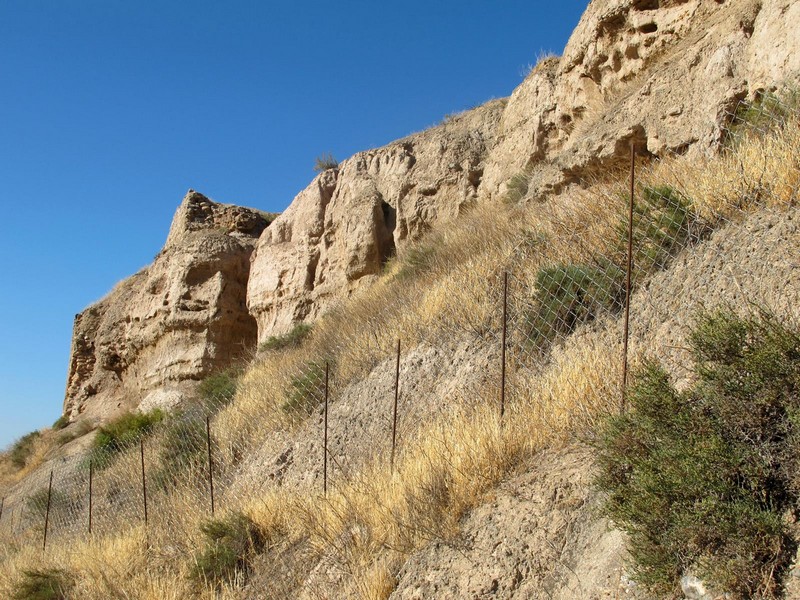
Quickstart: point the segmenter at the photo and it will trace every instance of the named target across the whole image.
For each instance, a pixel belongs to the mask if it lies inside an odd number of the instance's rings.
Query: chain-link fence
[[[364,483],[364,473],[392,472],[407,456],[432,453],[433,425],[479,409],[503,422],[520,418],[536,423],[542,439],[590,425],[600,413],[623,409],[626,372],[646,356],[661,360],[678,381],[688,381],[690,360],[684,343],[695,314],[723,304],[743,311],[757,304],[783,314],[792,313],[800,266],[797,234],[792,227],[800,184],[798,110],[794,104],[767,95],[728,114],[722,151],[714,156],[676,156],[657,162],[634,157],[629,180],[598,181],[543,203],[529,202],[522,210],[536,217],[526,224],[512,223],[514,243],[492,250],[495,264],[486,264],[485,253],[457,260],[471,293],[438,292],[425,273],[443,238],[415,248],[395,274],[395,299],[372,289],[326,315],[328,325],[305,342],[260,352],[239,385],[210,394],[135,435],[51,463],[5,493],[0,521],[0,538],[18,544],[54,545],[86,536],[109,536],[138,525],[179,535],[201,517],[236,510],[277,488],[292,488],[323,499],[333,489],[344,495]],[[436,452],[455,452],[470,440],[442,444]],[[429,310],[408,308],[424,296]],[[475,239],[490,236],[473,221]],[[353,319],[353,302],[360,303],[360,319]],[[296,594],[296,582],[283,584]]]

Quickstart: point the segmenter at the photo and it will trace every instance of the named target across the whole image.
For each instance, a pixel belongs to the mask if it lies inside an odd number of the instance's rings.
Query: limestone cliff
[[[497,143],[490,153],[479,194],[484,201],[502,197],[515,174],[526,173],[530,176],[530,196],[561,189],[565,185],[613,167],[627,153],[630,139],[636,142],[640,150],[660,157],[669,152],[706,152],[718,146],[726,114],[741,100],[800,76],[800,39],[795,28],[800,19],[800,3],[794,0],[593,0],[567,44],[563,56],[542,61],[512,94],[497,131]]]
[[[295,322],[314,319],[338,299],[346,296],[359,287],[375,280],[387,259],[411,240],[417,239],[430,227],[454,218],[476,202],[487,153],[494,143],[494,135],[505,101],[494,101],[482,107],[447,119],[444,124],[377,149],[359,153],[317,177],[261,237],[252,261],[252,270],[248,290],[248,306],[259,324],[259,339],[288,330]]]
[[[76,315],[63,413],[73,418],[82,413],[99,418],[105,418],[119,407],[170,405],[179,402],[190,381],[201,378],[215,368],[225,366],[255,345],[256,323],[247,311],[245,299],[249,260],[257,239],[268,224],[264,216],[254,210],[214,203],[199,193],[190,190],[177,210],[165,246],[150,266],[118,284],[108,296]]]
[[[317,176],[269,228],[257,212],[218,205],[191,191],[180,207],[165,247],[153,265],[122,283],[108,297],[77,316],[64,411],[72,415],[88,410],[102,416],[115,406],[172,402],[185,381],[199,378],[267,337],[285,332],[298,322],[314,320],[336,302],[377,279],[386,260],[431,228],[455,218],[476,203],[508,200],[513,186],[516,198],[540,199],[614,168],[627,157],[629,141],[636,141],[640,152],[655,155],[713,152],[719,145],[727,116],[737,101],[800,78],[800,39],[793,26],[800,21],[800,0],[592,0],[561,56],[548,58],[535,67],[508,100],[498,100],[450,118],[440,125],[379,148],[361,152]]]
[[[315,179],[262,237],[253,257],[247,304],[259,324],[259,339],[287,331],[295,322],[314,319],[335,301],[374,279],[386,258],[429,228],[454,217],[475,201],[499,201],[507,198],[511,183],[522,197],[540,198],[613,168],[628,156],[629,143],[635,140],[640,152],[660,156],[673,152],[709,152],[718,147],[727,116],[738,101],[800,76],[800,41],[791,23],[800,22],[800,3],[796,0],[594,0],[588,7],[560,58],[550,57],[538,64],[507,101],[496,101],[466,113],[448,123],[378,149],[358,154]]]

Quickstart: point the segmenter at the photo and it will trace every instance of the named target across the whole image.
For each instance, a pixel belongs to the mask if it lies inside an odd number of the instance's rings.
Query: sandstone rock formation
[[[250,255],[258,237],[268,224],[264,215],[249,209],[215,203],[191,189],[177,210],[165,246],[152,265],[120,283],[109,295],[76,316],[75,321],[64,409],[64,413],[73,418],[80,414],[105,418],[119,407],[128,408],[141,404],[146,408],[179,402],[187,388],[187,382],[201,378],[213,369],[223,367],[253,347],[256,339],[256,323],[247,311],[245,299]]]
[[[106,400],[100,389],[126,390],[124,403],[162,387],[152,402],[172,402],[176,397],[170,390],[176,381],[196,378],[227,361],[232,349],[254,345],[253,320],[237,308],[244,301],[258,325],[258,340],[288,331],[297,322],[312,320],[357,289],[376,280],[388,258],[430,229],[458,216],[474,203],[507,200],[512,187],[516,196],[536,200],[614,168],[628,155],[629,141],[636,141],[640,152],[658,156],[673,152],[708,152],[718,147],[726,119],[738,100],[800,78],[800,40],[792,25],[800,20],[800,0],[596,0],[590,3],[560,58],[549,57],[536,66],[508,100],[498,100],[445,120],[443,124],[377,149],[362,152],[317,176],[260,238],[249,263],[247,259],[264,224],[255,212],[188,199],[179,211],[165,247],[154,265],[121,284],[113,294],[77,317],[65,409],[70,413],[80,412],[90,396],[94,405],[119,402],[117,391]]]
[[[448,119],[444,124],[377,149],[360,153],[318,176],[262,236],[254,256],[248,292],[248,306],[259,324],[259,339],[287,331],[295,322],[314,319],[337,299],[344,297],[360,286],[375,280],[387,259],[406,243],[421,236],[430,227],[455,217],[476,201],[487,151],[493,144],[493,136],[504,102],[494,101],[482,107]]]
[[[737,102],[762,90],[771,90],[784,80],[800,77],[800,38],[792,24],[800,20],[800,4],[795,0],[613,0],[591,2],[560,58],[549,58],[536,67],[511,96],[497,132],[497,144],[490,153],[480,191],[481,200],[501,198],[515,174],[527,173],[531,180],[531,197],[610,168],[627,154],[630,140],[637,142],[640,151],[660,156],[670,152],[705,152],[719,143],[726,112],[734,109]]]
[[[431,227],[453,217],[475,201],[499,201],[508,196],[509,187],[524,185],[521,197],[538,198],[616,167],[628,154],[629,142],[636,142],[640,152],[660,156],[673,152],[706,152],[719,146],[724,124],[739,100],[776,87],[782,80],[800,77],[800,40],[789,23],[800,20],[800,3],[796,0],[613,0],[591,2],[561,57],[543,59],[505,103],[499,100],[467,113],[452,122],[372,151],[361,153],[315,179],[259,241],[248,292],[248,305],[259,324],[259,340],[289,330],[294,322],[313,320],[336,300],[375,278],[386,258]]]

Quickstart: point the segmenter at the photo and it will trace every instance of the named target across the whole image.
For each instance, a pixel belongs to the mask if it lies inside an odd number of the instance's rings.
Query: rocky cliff
[[[256,323],[246,309],[246,294],[250,257],[259,236],[268,224],[265,216],[253,210],[214,203],[199,193],[190,190],[177,210],[165,245],[150,266],[118,284],[110,294],[75,317],[64,412],[72,418],[84,413],[95,418],[105,418],[119,408],[169,406],[179,402],[188,388],[187,383],[203,377],[216,368],[223,367],[253,348],[256,340]]]
[[[252,260],[252,270],[248,290],[248,306],[259,324],[259,339],[285,332],[296,322],[315,318],[336,300],[375,280],[387,259],[433,226],[454,218],[476,203],[488,150],[494,145],[494,136],[505,102],[495,100],[480,108],[449,118],[439,126],[390,144],[385,147],[360,153],[318,176],[262,236]]]
[[[215,205],[195,192],[188,195],[177,214],[166,245],[152,266],[120,284],[110,296],[77,316],[64,411],[72,415],[91,409],[100,415],[119,404],[169,402],[183,382],[197,378],[226,363],[259,340],[288,331],[297,322],[313,320],[334,303],[377,279],[387,259],[432,228],[454,218],[477,203],[541,198],[614,169],[626,158],[631,140],[643,154],[710,153],[719,146],[726,117],[738,101],[800,77],[800,40],[793,26],[800,21],[800,0],[595,0],[591,2],[561,56],[542,60],[507,100],[499,100],[444,120],[443,124],[380,148],[363,152],[318,175],[270,227],[251,210]]]
[[[334,301],[375,278],[385,258],[432,226],[456,216],[473,202],[542,197],[617,167],[628,155],[630,141],[636,142],[639,152],[659,156],[675,152],[709,152],[718,147],[727,115],[738,101],[774,87],[800,73],[800,43],[791,24],[800,22],[800,5],[797,1],[597,0],[591,2],[560,58],[548,57],[535,67],[507,101],[495,101],[459,116],[444,125],[344,161],[339,170],[324,173],[296,198],[283,216],[262,236],[254,256],[247,303],[259,324],[259,339],[288,330],[294,322],[314,319]]]
[[[718,146],[727,114],[741,99],[753,97],[758,92],[772,90],[787,78],[796,80],[800,71],[800,42],[794,26],[800,21],[800,3],[792,0],[592,0],[560,58],[543,60],[511,95],[497,132],[497,144],[489,154],[479,196],[488,201],[502,196],[515,176],[524,172],[533,197],[612,169],[628,152],[629,141],[636,142],[640,152],[660,156],[673,152],[708,152]]]

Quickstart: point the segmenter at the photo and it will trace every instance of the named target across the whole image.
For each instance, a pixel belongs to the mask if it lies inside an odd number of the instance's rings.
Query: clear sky
[[[61,413],[74,315],[106,293],[117,282],[149,263],[163,245],[174,210],[190,187],[216,200],[280,212],[310,180],[315,156],[329,151],[341,160],[358,151],[379,146],[439,122],[444,115],[510,94],[537,56],[549,51],[560,54],[586,5],[586,0],[410,0],[387,2],[359,0],[274,2],[233,0],[218,2],[157,0],[1,0],[0,15],[0,248],[3,258],[0,297],[0,449],[30,430],[50,425]]]

